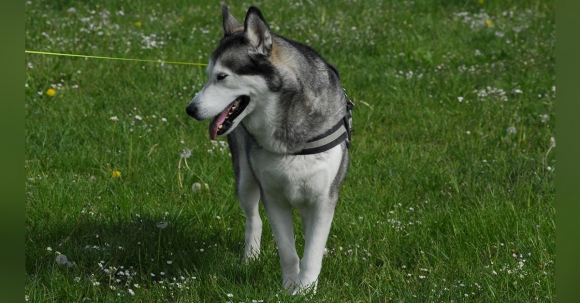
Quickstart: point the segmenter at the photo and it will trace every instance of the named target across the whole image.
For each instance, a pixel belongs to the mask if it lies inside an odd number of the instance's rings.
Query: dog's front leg
[[[238,127],[228,137],[229,146],[232,156],[233,166],[236,178],[236,192],[241,206],[246,217],[245,236],[244,263],[254,259],[258,258],[260,251],[260,247],[262,228],[262,221],[259,214],[259,208],[260,190],[259,185],[253,174],[246,155],[245,144],[245,139],[246,133],[244,128]]]
[[[260,250],[260,246],[262,230],[262,221],[259,214],[259,206],[260,190],[257,182],[249,169],[240,170],[240,180],[238,180],[238,197],[242,208],[246,216],[245,233],[244,263],[259,258]]]
[[[300,213],[302,218],[305,236],[305,245],[303,258],[300,262],[300,272],[296,282],[298,286],[294,293],[311,290],[315,293],[317,287],[318,277],[320,273],[322,265],[322,261],[325,247],[330,230],[335,208],[335,201],[328,203],[315,203],[306,208],[301,209]]]
[[[279,255],[283,276],[283,287],[293,294],[296,285],[295,282],[299,273],[299,258],[296,251],[295,244],[292,217],[292,211],[291,207],[288,203],[274,200],[272,196],[266,195],[263,199],[264,206],[273,232]]]
[[[245,238],[244,261],[246,263],[259,257],[260,251],[260,246],[262,230],[262,221],[259,214],[259,208],[260,190],[259,185],[254,176],[244,154],[242,154],[242,157],[239,162],[239,170],[237,184],[237,193],[240,204],[246,217],[245,232]]]

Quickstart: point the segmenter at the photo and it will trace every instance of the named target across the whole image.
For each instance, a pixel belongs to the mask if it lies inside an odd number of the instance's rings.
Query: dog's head
[[[195,119],[202,120],[214,118],[209,127],[210,140],[215,140],[217,135],[228,135],[244,118],[252,113],[258,104],[265,102],[269,99],[269,92],[279,91],[281,84],[280,76],[270,59],[272,52],[272,35],[268,25],[259,9],[253,6],[248,9],[243,26],[231,15],[227,6],[222,6],[224,35],[219,45],[212,54],[207,68],[208,80],[200,92],[199,91],[186,108],[186,112]]]

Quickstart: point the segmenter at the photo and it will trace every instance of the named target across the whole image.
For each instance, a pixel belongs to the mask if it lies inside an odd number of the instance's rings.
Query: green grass
[[[555,32],[554,1],[369,1],[355,0],[327,3],[264,1],[258,4],[274,32],[311,45],[340,70],[343,86],[356,104],[350,169],[341,191],[316,296],[310,302],[510,302],[555,301],[555,148],[550,149],[550,138],[555,136]],[[207,79],[202,67],[26,55],[26,180],[26,275],[25,294],[30,302],[254,302],[302,302],[309,298],[288,296],[281,287],[281,270],[272,234],[265,217],[261,261],[242,266],[244,217],[235,197],[230,157],[208,141],[207,122],[195,122],[183,109]],[[172,61],[205,62],[222,35],[219,4],[196,1],[89,1],[85,4],[63,1],[34,1],[26,5],[26,49],[33,50]],[[242,20],[248,5],[230,4],[233,14]],[[56,251],[66,255],[73,266],[57,264]],[[301,224],[296,220],[298,250],[302,250]],[[190,148],[192,156],[180,162],[180,151]],[[195,193],[190,186],[199,181],[203,188]],[[162,219],[169,223],[165,230],[155,226]],[[45,92],[53,86],[57,94],[50,98]],[[111,177],[114,170],[121,171],[121,178]]]

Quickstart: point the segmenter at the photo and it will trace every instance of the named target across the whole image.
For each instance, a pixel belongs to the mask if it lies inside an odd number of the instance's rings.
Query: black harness
[[[307,155],[319,153],[327,151],[346,140],[347,150],[350,146],[352,129],[352,116],[351,112],[354,107],[354,105],[345,92],[345,97],[347,98],[347,102],[346,106],[347,112],[345,116],[334,126],[329,130],[322,134],[308,141],[302,150],[293,155]]]

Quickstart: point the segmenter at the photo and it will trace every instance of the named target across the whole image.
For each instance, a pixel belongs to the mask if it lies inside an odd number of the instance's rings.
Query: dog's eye
[[[219,73],[221,74],[218,74],[217,79],[219,81],[225,79],[228,75],[223,73]]]

